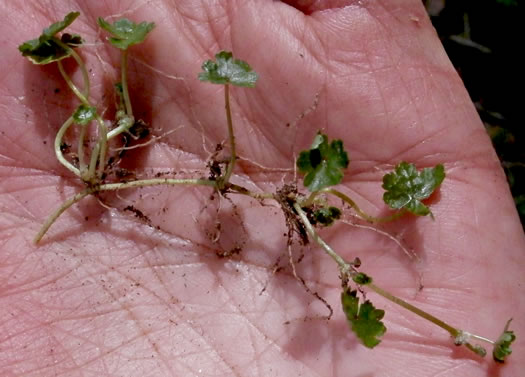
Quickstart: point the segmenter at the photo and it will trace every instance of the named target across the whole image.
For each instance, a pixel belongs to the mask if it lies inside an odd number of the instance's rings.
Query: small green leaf
[[[386,191],[383,196],[383,199],[390,208],[397,209],[404,208],[416,215],[426,215],[431,214],[430,209],[420,201],[428,198],[441,183],[445,177],[444,167],[440,164],[432,168],[425,168],[419,173],[414,165],[404,162],[402,162],[396,166],[394,173],[386,174],[383,178],[383,187]]]
[[[65,16],[63,21],[59,21],[55,23],[54,23],[47,28],[44,29],[42,35],[43,36],[47,37],[48,39],[54,36],[59,32],[63,30],[71,24],[80,14],[79,12],[70,12]]]
[[[329,226],[333,224],[335,220],[339,219],[341,216],[341,210],[336,207],[331,206],[327,207],[324,207],[317,209],[310,213],[308,217],[312,225],[316,225],[318,224],[322,226]]]
[[[116,21],[112,24],[106,22],[103,18],[99,17],[97,21],[100,27],[114,36],[108,38],[108,39],[112,45],[120,49],[125,50],[131,46],[143,42],[150,31],[155,27],[154,23],[141,22],[139,25],[125,18]]]
[[[507,323],[502,333],[499,338],[494,345],[493,352],[493,357],[495,361],[503,363],[505,361],[505,357],[511,355],[512,351],[510,347],[511,343],[513,343],[516,338],[513,331],[508,330],[510,323],[512,320],[511,318]]]
[[[81,104],[76,110],[73,115],[74,122],[80,125],[86,125],[94,119],[96,115],[96,109],[95,107],[91,107]]]
[[[379,344],[381,340],[379,338],[386,332],[386,328],[381,320],[384,316],[384,310],[376,309],[371,302],[367,300],[363,304],[359,305],[359,299],[357,296],[357,291],[351,291],[347,288],[341,293],[341,299],[344,312],[348,320],[352,330],[367,348],[372,348]]]
[[[304,185],[312,192],[318,191],[326,187],[332,186],[340,183],[343,177],[343,170],[347,168],[349,161],[348,156],[344,148],[341,140],[333,140],[329,145],[327,136],[318,132],[311,146],[310,150],[300,152],[297,161],[297,166],[300,172],[305,174]]]
[[[352,276],[352,280],[357,284],[362,285],[366,285],[372,283],[372,278],[369,276],[363,273],[357,273],[356,275]]]
[[[79,16],[80,12],[71,12],[65,16],[64,20],[54,23],[44,30],[39,38],[27,41],[18,46],[19,51],[33,63],[41,65],[61,60],[71,55],[71,50],[64,47],[59,41],[71,48],[78,47],[82,42],[80,35],[72,35],[65,32],[59,40],[55,35],[59,32],[62,31],[74,21]]]
[[[216,84],[231,84],[243,87],[254,87],[259,75],[251,69],[249,64],[244,61],[238,59],[234,59],[231,52],[222,51],[215,55],[216,61],[210,60],[205,61],[202,66],[203,72],[199,73],[198,78],[202,81],[207,81]]]
[[[118,95],[121,97],[123,96],[123,87],[121,82],[118,82],[114,84],[114,87]]]

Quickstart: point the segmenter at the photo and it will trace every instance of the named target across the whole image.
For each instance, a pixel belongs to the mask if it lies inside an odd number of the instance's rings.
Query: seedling
[[[222,51],[215,55],[217,61],[207,60],[202,66],[203,72],[198,75],[199,80],[224,85],[224,92],[226,113],[231,157],[225,175],[219,179],[219,188],[223,189],[231,176],[235,164],[236,158],[235,140],[230,106],[229,89],[230,84],[242,87],[254,87],[257,80],[258,76],[247,63],[241,60],[234,59],[231,52]]]
[[[50,227],[65,210],[85,197],[105,191],[118,190],[157,185],[183,185],[206,186],[224,196],[245,195],[262,200],[272,200],[281,206],[288,227],[289,245],[294,234],[299,234],[302,241],[313,240],[333,259],[338,268],[341,281],[341,304],[351,329],[367,348],[378,346],[387,329],[383,321],[386,312],[377,308],[368,300],[360,301],[365,289],[369,289],[398,305],[442,328],[450,334],[455,344],[464,346],[481,356],[485,356],[486,350],[474,341],[481,341],[493,345],[493,359],[502,363],[511,352],[510,346],[517,336],[509,329],[510,319],[506,324],[501,336],[495,341],[461,330],[406,302],[373,283],[373,278],[359,270],[361,263],[358,257],[350,263],[340,256],[318,233],[320,228],[336,224],[344,209],[327,204],[329,196],[338,198],[364,220],[374,223],[394,220],[404,215],[432,216],[432,211],[422,202],[433,194],[446,177],[443,165],[417,170],[415,165],[401,161],[390,174],[383,177],[384,201],[394,212],[389,216],[378,218],[365,213],[350,197],[335,188],[342,180],[350,160],[341,140],[329,140],[328,136],[320,132],[316,135],[310,148],[300,153],[296,162],[299,172],[304,174],[303,185],[309,192],[303,193],[294,182],[286,184],[276,192],[253,192],[244,187],[230,182],[237,158],[234,132],[230,104],[230,85],[253,88],[259,77],[246,62],[234,58],[231,52],[222,51],[215,55],[215,60],[207,60],[202,66],[203,71],[197,76],[199,80],[224,86],[225,115],[228,134],[230,154],[224,174],[218,165],[208,179],[196,178],[185,179],[161,178],[121,181],[117,177],[110,181],[108,177],[113,167],[107,156],[107,142],[122,134],[129,134],[134,126],[145,126],[139,121],[135,120],[127,81],[127,62],[129,48],[144,41],[155,25],[145,22],[137,24],[124,18],[111,24],[99,17],[98,25],[111,34],[109,42],[121,51],[121,82],[114,86],[122,102],[112,122],[115,126],[109,129],[90,100],[89,79],[85,65],[74,49],[82,45],[82,37],[62,32],[79,16],[79,12],[71,12],[62,20],[45,29],[40,37],[26,42],[19,46],[20,52],[35,64],[57,64],[64,79],[81,104],[58,130],[54,145],[57,160],[83,182],[85,188],[62,204],[46,221],[34,239],[37,244]],[[77,160],[65,155],[62,148],[67,130],[74,125],[80,128],[77,144]],[[61,61],[73,57],[82,71],[83,81],[82,89],[78,88],[64,70]],[[87,141],[88,125],[96,123],[96,141],[92,146]],[[84,149],[86,145],[92,147],[88,154]],[[315,294],[322,302],[327,301]]]

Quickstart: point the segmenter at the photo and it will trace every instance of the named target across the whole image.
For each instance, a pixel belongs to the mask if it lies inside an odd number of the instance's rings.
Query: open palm
[[[312,2],[301,10],[277,1],[50,1],[1,3],[4,68],[0,74],[1,155],[0,226],[0,375],[5,376],[470,376],[518,376],[525,365],[523,335],[524,238],[498,160],[462,84],[443,51],[419,0],[366,2],[344,1]],[[146,120],[159,140],[128,155],[123,163],[142,177],[170,171],[195,178],[206,174],[205,163],[217,145],[227,139],[222,87],[197,81],[200,64],[220,50],[229,50],[252,65],[260,77],[256,89],[232,89],[232,105],[239,158],[233,181],[255,191],[273,191],[294,180],[294,156],[309,145],[318,129],[344,141],[352,161],[341,189],[374,216],[388,213],[381,201],[381,176],[402,159],[423,167],[444,163],[448,175],[431,207],[435,218],[404,218],[375,232],[352,219],[323,232],[324,238],[349,261],[358,255],[376,283],[458,327],[495,339],[511,316],[518,339],[506,366],[500,367],[461,348],[455,348],[445,332],[369,292],[368,298],[386,311],[385,321],[388,331],[374,351],[364,348],[350,331],[339,306],[340,285],[335,264],[314,245],[294,246],[297,273],[334,308],[334,317],[326,322],[327,309],[293,278],[286,251],[285,222],[278,207],[242,197],[213,198],[210,188],[162,187],[124,191],[106,200],[107,209],[91,196],[69,210],[54,225],[38,247],[30,242],[42,222],[61,202],[81,189],[80,182],[57,163],[52,147],[55,133],[76,104],[55,67],[36,67],[21,59],[15,47],[73,9],[82,13],[72,28],[89,42],[81,51],[91,72],[93,98],[101,111],[112,106],[111,87],[118,78],[118,53],[102,41],[95,18],[125,17],[157,24],[144,45],[131,49],[130,72],[131,97],[137,116]],[[229,258],[218,258],[219,253],[234,250],[241,251]],[[384,233],[395,234],[404,250]]]

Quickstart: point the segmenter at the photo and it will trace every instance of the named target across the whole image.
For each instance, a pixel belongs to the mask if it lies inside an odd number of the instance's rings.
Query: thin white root
[[[296,169],[288,168],[274,168],[265,166],[254,161],[248,158],[246,158],[241,156],[237,156],[238,160],[244,161],[257,167],[263,170],[274,172],[280,172],[289,173],[294,171]]]
[[[420,259],[415,252],[407,248],[394,236],[385,231],[376,228],[372,226],[362,224],[358,224],[350,222],[346,220],[340,220],[340,222],[353,227],[369,230],[373,231],[389,239],[395,243],[410,259],[415,260],[419,262]]]
[[[153,143],[165,137],[181,128],[185,127],[181,125],[175,129],[168,131],[163,134],[158,136],[154,136],[149,140],[146,142],[131,146],[127,147],[113,148],[111,148],[111,151],[116,152],[135,149],[144,147]]]
[[[288,251],[289,263],[291,267],[293,276],[303,287],[307,293],[308,293],[324,304],[324,306],[329,310],[329,314],[323,317],[323,319],[330,320],[333,314],[333,310],[329,303],[321,296],[316,292],[311,290],[306,283],[304,279],[297,274],[295,260],[294,262],[292,251],[292,244],[288,243]]]

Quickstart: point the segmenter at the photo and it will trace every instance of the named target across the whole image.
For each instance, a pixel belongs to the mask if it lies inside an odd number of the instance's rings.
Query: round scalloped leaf
[[[101,28],[113,35],[108,39],[112,45],[120,49],[125,50],[131,46],[137,44],[142,43],[145,39],[150,31],[155,27],[155,23],[142,22],[137,24],[125,18],[117,20],[112,24],[107,22],[102,18],[100,17],[96,20]]]
[[[215,55],[216,61],[208,60],[204,62],[202,66],[203,72],[199,73],[198,78],[202,81],[207,81],[216,84],[230,84],[242,87],[254,87],[259,75],[251,69],[249,64],[244,61],[238,59],[234,59],[231,52],[221,51]]]
[[[310,150],[300,152],[297,161],[297,166],[300,172],[305,174],[304,185],[312,192],[318,191],[324,188],[338,184],[342,181],[343,175],[343,170],[347,168],[349,163],[348,155],[344,149],[343,144],[341,140],[334,140],[328,144],[328,139],[326,135],[319,133],[315,137]]]
[[[400,162],[396,167],[394,172],[387,174],[383,177],[383,187],[386,191],[383,196],[383,201],[393,209],[399,209],[403,208],[417,215],[426,215],[431,214],[430,209],[420,201],[429,197],[445,178],[444,166],[440,164],[432,168],[425,168],[419,173],[414,165],[406,162]]]
[[[82,42],[80,35],[72,35],[65,32],[59,40],[56,36],[58,32],[62,31],[67,27],[79,16],[80,12],[70,12],[65,16],[63,21],[55,22],[43,31],[39,38],[27,41],[21,44],[18,48],[22,55],[28,58],[32,63],[42,65],[61,60],[71,55],[71,48],[78,47]]]
[[[59,32],[63,30],[71,24],[80,14],[80,12],[71,12],[66,15],[62,21],[57,21],[59,22],[54,23],[47,28],[44,29],[42,34],[41,37],[46,36],[48,39],[54,36]]]
[[[357,296],[357,291],[350,291],[350,289],[344,289],[341,295],[341,299],[343,310],[351,327],[352,330],[355,334],[363,343],[367,348],[373,348],[378,345],[381,341],[379,338],[386,332],[386,328],[384,324],[381,320],[385,314],[384,310],[376,309],[371,302],[367,300],[363,304],[359,305],[359,299]]]

